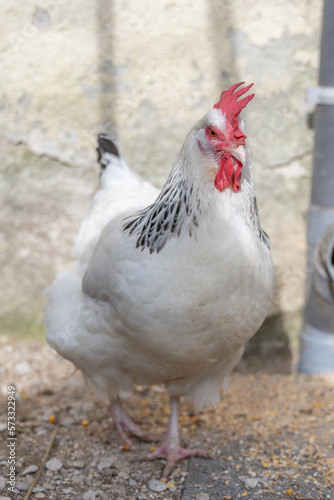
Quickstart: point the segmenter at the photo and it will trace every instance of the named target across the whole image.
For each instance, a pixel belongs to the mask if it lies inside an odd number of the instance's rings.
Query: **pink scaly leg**
[[[151,442],[158,440],[153,436],[140,428],[137,424],[125,411],[122,406],[121,402],[117,399],[112,399],[110,405],[110,409],[111,415],[116,426],[118,432],[123,442],[132,448],[133,443],[129,437],[128,438],[127,432],[143,440]]]
[[[161,458],[165,458],[167,462],[162,475],[166,478],[172,471],[176,462],[177,461],[190,456],[198,456],[207,457],[207,451],[199,449],[184,449],[179,446],[178,419],[179,401],[179,397],[170,397],[170,406],[171,410],[167,430],[164,439],[156,450],[147,456],[148,459]]]

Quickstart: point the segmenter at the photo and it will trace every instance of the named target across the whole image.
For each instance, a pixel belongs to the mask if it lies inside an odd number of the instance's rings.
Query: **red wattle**
[[[226,188],[230,185],[232,181],[233,169],[233,163],[230,157],[222,156],[221,160],[220,161],[220,165],[218,171],[216,175],[214,184],[216,188],[220,191],[224,190]]]
[[[221,165],[216,175],[214,184],[217,190],[221,191],[223,190],[230,185],[230,181],[228,179],[224,170],[222,166]]]
[[[217,174],[216,175],[214,184],[216,188],[220,191],[222,191],[226,188],[232,184],[232,188],[235,193],[240,190],[241,173],[242,167],[242,163],[234,158],[233,159],[229,156],[222,156]]]

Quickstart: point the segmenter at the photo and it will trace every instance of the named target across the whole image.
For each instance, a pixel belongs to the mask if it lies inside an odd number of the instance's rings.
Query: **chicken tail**
[[[114,139],[110,135],[105,133],[100,133],[97,138],[98,145],[97,149],[98,157],[98,162],[100,163],[102,171],[108,166],[112,159],[112,157],[117,157],[119,159],[120,155]]]

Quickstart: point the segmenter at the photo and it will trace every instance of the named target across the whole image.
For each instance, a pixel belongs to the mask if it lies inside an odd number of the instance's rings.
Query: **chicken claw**
[[[132,440],[128,437],[127,433],[137,437],[145,441],[152,442],[159,440],[149,433],[140,428],[135,421],[125,411],[122,406],[121,402],[117,399],[112,399],[110,405],[110,412],[117,429],[118,433],[122,440],[125,444],[131,447],[133,446]]]
[[[159,447],[147,456],[148,459],[165,458],[167,461],[166,465],[163,471],[163,476],[166,477],[171,473],[177,461],[192,456],[196,456],[207,457],[207,451],[200,449],[184,449],[179,446],[178,419],[179,398],[175,397],[170,397],[170,403],[171,411],[166,434]]]

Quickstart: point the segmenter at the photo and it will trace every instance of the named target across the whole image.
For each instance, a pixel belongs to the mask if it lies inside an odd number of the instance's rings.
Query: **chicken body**
[[[100,191],[96,195],[91,213],[81,227],[76,246],[78,261],[71,270],[59,275],[48,291],[49,301],[46,309],[47,339],[51,346],[81,369],[87,379],[107,392],[114,403],[122,391],[130,391],[134,384],[164,384],[174,404],[183,394],[199,409],[218,402],[222,385],[242,354],[243,346],[262,324],[268,312],[274,284],[274,275],[268,239],[259,222],[250,168],[249,152],[245,156],[239,188],[218,189],[213,186],[218,167],[206,150],[207,144],[202,132],[211,123],[217,123],[217,113],[214,109],[195,125],[188,136],[166,184],[160,193],[131,172],[120,157],[108,151],[108,137],[100,138],[100,147],[105,168],[102,174]],[[186,455],[184,450],[172,456],[167,438],[156,456],[166,456],[169,473],[175,461]],[[123,421],[117,429],[132,431]],[[113,417],[118,414],[113,406]],[[239,116],[239,126],[244,127]]]

